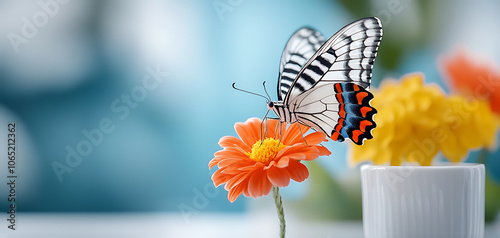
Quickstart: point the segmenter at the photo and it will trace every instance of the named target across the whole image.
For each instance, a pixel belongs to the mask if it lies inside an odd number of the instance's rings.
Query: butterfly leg
[[[303,133],[300,126],[301,124],[298,119],[296,122],[298,124],[299,130],[300,133],[306,145],[308,145],[307,141],[306,141]],[[294,113],[295,118],[298,118],[298,116]],[[296,107],[296,104],[293,105]]]
[[[281,122],[278,121],[277,125],[276,123],[275,131],[273,139],[278,139],[276,138],[278,135],[278,130],[281,123]]]
[[[282,135],[282,125],[281,121],[278,122],[279,126],[279,135],[278,139],[279,137],[278,142],[279,140],[278,145],[278,149],[281,143]]]
[[[307,141],[306,141],[303,133],[301,129],[300,124],[301,123],[297,122],[299,128],[299,132],[300,132],[303,139],[306,145],[308,145]]]
[[[260,128],[261,126],[261,143],[259,147],[263,144],[264,140],[267,136],[268,131],[267,128],[267,121],[268,117],[267,116],[270,110],[267,110],[267,111],[262,120],[261,123]],[[264,123],[264,128],[263,126]]]
[[[267,116],[270,110],[268,109],[261,122],[261,141],[264,142],[262,141],[266,138],[267,134],[268,130],[267,132],[267,121],[268,117]],[[265,125],[264,130],[262,126],[262,125],[264,124]]]
[[[260,140],[261,142],[259,146],[260,147],[262,145],[267,134],[267,119],[265,116],[264,118],[261,122],[261,140]],[[264,123],[264,128],[263,126]]]

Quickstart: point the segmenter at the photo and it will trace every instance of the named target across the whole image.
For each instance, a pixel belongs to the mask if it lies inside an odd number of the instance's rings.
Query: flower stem
[[[286,225],[285,222],[284,211],[283,206],[282,199],[279,192],[279,188],[275,186],[272,187],[274,202],[275,200],[276,210],[277,208],[278,217],[280,221],[280,238],[284,238],[285,236]]]

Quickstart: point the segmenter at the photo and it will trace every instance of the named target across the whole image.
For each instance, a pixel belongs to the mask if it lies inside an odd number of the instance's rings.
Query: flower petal
[[[215,157],[232,158],[237,158],[244,159],[248,158],[248,155],[241,149],[237,147],[229,147],[225,149],[218,151],[215,153],[214,154]]]
[[[315,159],[319,157],[319,150],[315,147],[317,146],[307,146],[303,144],[295,144],[297,145],[293,146],[286,147],[278,152],[277,157],[283,156],[287,156],[291,159],[300,160],[311,160]]]
[[[214,154],[215,156],[216,157],[209,162],[209,167],[210,169],[216,165],[220,168],[222,168],[230,165],[234,163],[254,164],[253,163],[255,162],[249,158],[247,154],[243,152],[241,148],[237,147],[230,147],[223,150],[219,151],[218,151]]]
[[[287,129],[282,139],[283,143],[287,145],[293,145],[297,143],[304,142],[302,136],[304,134],[310,129],[309,127],[302,125],[298,123],[292,123]]]
[[[261,120],[257,118],[250,118],[244,123],[236,123],[234,127],[238,135],[247,146],[251,148],[257,141],[261,139],[261,131],[260,133]]]
[[[281,168],[287,167],[289,164],[289,160],[290,160],[288,156],[282,156],[276,164],[276,167]]]
[[[235,146],[239,147],[243,150],[247,152],[249,152],[251,151],[251,147],[250,147],[238,138],[231,136],[223,136],[219,141],[219,145],[224,148],[227,147],[231,147]]]
[[[214,158],[210,161],[208,165],[209,167],[209,169],[211,169],[216,165],[223,159],[225,158],[223,157],[216,157]]]
[[[275,166],[273,166],[268,170],[267,171],[267,175],[270,182],[274,185],[280,187],[285,187],[289,185],[290,181],[290,175],[289,175],[287,170],[285,169],[279,168]]]
[[[248,187],[248,189],[250,196],[255,198],[258,197],[269,194],[270,191],[272,187],[271,183],[267,177],[267,171],[265,170],[257,170],[252,173],[252,174],[249,180]]]
[[[301,182],[308,178],[309,174],[307,167],[300,162],[298,161],[291,160],[289,165],[286,169],[290,176],[290,178],[294,180],[294,181]]]
[[[216,187],[220,186],[220,185],[225,183],[230,179],[234,176],[233,175],[227,174],[222,173],[220,170],[218,170],[212,175],[212,179],[214,183],[215,188]]]
[[[230,190],[235,186],[241,183],[243,180],[248,179],[248,173],[238,173],[240,174],[232,175],[232,176],[226,183],[225,187],[224,188],[229,191]]]
[[[235,162],[227,166],[219,168],[224,172],[222,173],[231,174],[238,174],[250,171],[254,169],[255,165],[255,163],[251,163],[246,161],[235,161]]]
[[[244,180],[242,182],[235,186],[230,189],[228,195],[228,200],[232,203],[237,199],[248,186],[248,179]]]
[[[326,147],[322,146],[316,146],[316,147],[319,151],[319,155],[322,156],[328,156],[332,154]]]
[[[225,159],[221,160],[218,164],[219,169],[223,169],[229,166],[234,167],[242,167],[251,165],[252,163],[243,159],[237,158],[227,158],[229,159]]]
[[[304,138],[308,145],[314,145],[319,144],[323,141],[325,140],[326,136],[324,133],[320,132],[315,132],[308,135]]]

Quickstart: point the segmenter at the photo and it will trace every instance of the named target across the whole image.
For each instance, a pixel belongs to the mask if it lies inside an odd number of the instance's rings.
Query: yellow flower
[[[491,110],[487,101],[474,99],[470,100],[462,96],[448,96],[436,85],[424,84],[423,74],[416,73],[402,77],[401,81],[385,81],[379,90],[374,91],[373,107],[377,108],[378,114],[374,117],[377,125],[373,132],[373,139],[365,141],[363,146],[352,147],[352,152],[349,164],[354,165],[360,162],[372,160],[374,164],[383,164],[400,165],[404,162],[416,162],[422,165],[430,165],[437,153],[441,151],[446,158],[453,162],[458,162],[464,159],[469,149],[474,149],[493,146],[496,133],[500,123]]]

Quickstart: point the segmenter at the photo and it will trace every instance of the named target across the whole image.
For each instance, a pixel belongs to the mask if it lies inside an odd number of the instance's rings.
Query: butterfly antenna
[[[269,101],[269,98],[266,98],[265,96],[252,92],[238,88],[235,85],[235,83],[232,84],[233,89],[247,93],[259,96],[264,98]]]
[[[267,96],[268,96],[268,100],[271,101],[272,101],[270,95],[268,93],[265,85],[266,81],[264,81],[263,84],[264,90]]]

